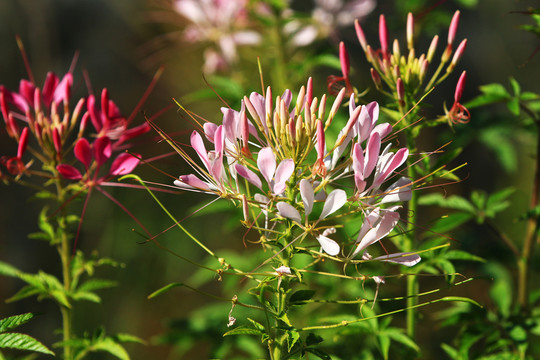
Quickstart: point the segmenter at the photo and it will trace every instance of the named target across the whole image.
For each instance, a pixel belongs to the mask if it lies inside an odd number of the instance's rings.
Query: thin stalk
[[[61,237],[60,242],[57,247],[62,263],[62,270],[64,290],[68,295],[71,290],[72,283],[71,270],[71,246],[67,232],[67,217],[65,209],[62,209],[58,217],[58,224],[61,231]],[[62,316],[62,324],[63,342],[69,342],[72,337],[72,322],[73,312],[72,308],[61,304],[59,304]],[[64,203],[65,197],[65,192],[59,176],[56,181],[57,196],[60,204]],[[73,356],[71,345],[64,345],[63,347],[65,360],[71,360]]]
[[[531,216],[527,222],[527,228],[521,254],[518,260],[518,302],[521,312],[528,312],[529,304],[529,272],[530,258],[538,237],[539,219],[537,216]],[[540,124],[537,122],[536,156],[535,161],[533,185],[531,196],[530,209],[535,209],[539,204],[539,200],[538,196],[540,188]]]

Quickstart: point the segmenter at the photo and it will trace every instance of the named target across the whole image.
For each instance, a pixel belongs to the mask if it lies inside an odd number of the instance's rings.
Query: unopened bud
[[[437,36],[439,35],[435,35],[431,43],[427,53],[427,57],[426,57],[429,62],[431,62],[435,53],[437,46],[439,37]]]
[[[409,50],[411,50],[414,46],[413,42],[414,32],[414,21],[413,14],[409,12],[408,14],[407,21],[406,33],[407,37],[407,45]]]
[[[373,68],[371,68],[370,71],[372,79],[375,85],[378,90],[382,90],[382,85],[381,78],[378,72]]]
[[[460,12],[459,10],[454,13],[454,14],[449,27],[448,40],[448,44],[451,45],[453,44],[457,30],[458,25],[459,21]]]
[[[395,59],[396,62],[398,62],[400,57],[401,56],[400,51],[399,41],[396,39],[394,39],[393,44],[393,54],[392,54]]]
[[[357,37],[362,48],[363,48],[364,52],[367,52],[367,49],[368,45],[366,40],[365,35],[359,23],[358,19],[356,19],[354,25],[355,23],[355,28]]]
[[[327,121],[325,125],[326,128],[330,125],[342,102],[345,96],[346,90],[345,88],[342,88],[340,92],[338,94],[333,104],[328,117]]]
[[[449,66],[448,67],[447,72],[452,72],[455,67],[458,63],[462,57],[466,47],[467,43],[467,39],[464,39],[460,44],[456,50],[456,51]]]
[[[350,67],[350,61],[349,56],[344,43],[340,41],[339,48],[339,55],[341,67],[342,72],[345,79],[348,79]]]
[[[313,81],[312,77],[309,77],[307,82],[306,95],[306,105],[308,108],[310,107],[313,100]]]
[[[388,33],[385,18],[383,14],[381,14],[379,18],[379,36],[382,54],[383,58],[387,58],[388,48]]]
[[[421,63],[420,68],[420,69],[418,77],[419,77],[420,83],[422,83],[425,78],[429,65],[429,61],[426,59]]]
[[[456,103],[460,101],[464,89],[466,77],[466,71],[463,71],[457,83],[455,92],[454,99]]]
[[[399,101],[401,106],[403,106],[404,105],[405,91],[403,82],[401,78],[398,78],[396,84],[396,92],[398,100]]]
[[[19,139],[17,154],[17,159],[21,159],[26,149],[28,142],[28,134],[29,130],[26,126],[22,131],[20,136]]]
[[[326,110],[326,106],[327,98],[326,94],[323,94],[322,98],[321,96],[320,104],[318,108],[318,117],[319,119],[323,119],[325,115]]]
[[[56,151],[56,152],[59,156],[61,153],[62,147],[62,143],[61,139],[60,134],[57,128],[53,128],[52,135],[54,147]]]
[[[305,102],[306,99],[305,98],[306,90],[304,86],[302,86],[298,94],[295,109],[295,115],[298,115],[302,109],[302,107],[306,105]]]

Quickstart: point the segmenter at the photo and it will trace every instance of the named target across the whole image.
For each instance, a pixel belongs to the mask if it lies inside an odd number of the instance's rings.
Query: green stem
[[[65,209],[62,209],[58,217],[58,224],[61,234],[60,244],[56,245],[61,259],[64,290],[66,295],[70,293],[72,284],[71,267],[71,244],[69,240],[67,226],[67,217]],[[68,342],[72,339],[72,323],[73,311],[71,307],[60,304],[60,308],[62,316],[62,325],[63,341]],[[65,190],[62,185],[59,176],[56,181],[57,195],[59,204],[63,204],[65,200]],[[69,344],[63,346],[65,360],[71,360],[73,356],[72,348]]]
[[[531,216],[527,222],[527,228],[524,242],[520,257],[518,259],[518,303],[521,311],[527,314],[529,306],[529,272],[530,258],[538,237],[539,219],[537,216]],[[531,194],[531,198],[530,209],[535,209],[539,204],[538,194],[540,189],[540,126],[537,122],[538,127],[537,132],[537,143],[534,173],[533,188]]]

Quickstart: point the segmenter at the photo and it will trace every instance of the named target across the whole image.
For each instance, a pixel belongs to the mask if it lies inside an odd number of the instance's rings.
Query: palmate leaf
[[[2,333],[0,336],[0,348],[6,348],[38,352],[51,355],[56,355],[39,341],[27,335],[18,333]]]

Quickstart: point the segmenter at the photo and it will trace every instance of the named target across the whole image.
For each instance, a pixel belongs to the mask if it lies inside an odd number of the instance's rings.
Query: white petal
[[[311,212],[313,207],[314,199],[314,193],[313,188],[310,182],[306,179],[302,179],[299,185],[300,189],[300,193],[304,204],[305,214],[306,218]]]
[[[301,216],[297,209],[293,207],[293,206],[287,203],[283,202],[278,202],[276,205],[277,208],[280,216],[290,219],[297,222],[297,223],[301,223]]]
[[[317,238],[323,250],[328,254],[332,256],[335,256],[339,254],[340,250],[340,248],[338,244],[333,240],[325,236],[321,235],[320,234]]]
[[[415,265],[421,261],[421,257],[417,254],[411,253],[406,253],[400,252],[402,253],[395,253],[374,258],[373,260],[379,260],[381,261],[395,263],[410,267]]]
[[[382,204],[386,203],[399,202],[409,201],[412,196],[412,192],[411,188],[412,182],[411,180],[405,177],[401,177],[401,178],[389,187],[385,192],[381,199],[380,203]]]
[[[324,205],[323,210],[319,218],[322,219],[326,218],[329,215],[340,209],[347,201],[347,196],[344,190],[340,189],[336,189],[331,192],[328,196],[326,200]]]

